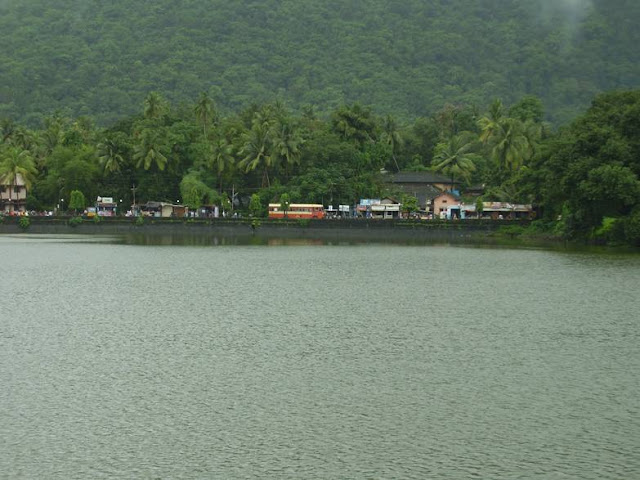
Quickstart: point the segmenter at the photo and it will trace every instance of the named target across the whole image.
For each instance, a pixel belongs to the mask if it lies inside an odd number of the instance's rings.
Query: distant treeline
[[[266,204],[285,195],[293,202],[311,202],[327,204],[352,204],[359,199],[401,194],[389,189],[385,172],[433,170],[469,186],[484,185],[483,200],[533,204],[540,215],[535,226],[565,237],[614,242],[638,243],[640,233],[640,90],[606,93],[595,98],[590,109],[570,125],[553,132],[545,121],[541,100],[528,96],[509,106],[496,99],[487,111],[449,106],[432,115],[403,124],[391,115],[379,115],[357,103],[340,106],[322,119],[310,107],[297,115],[278,102],[250,106],[237,114],[221,115],[209,95],[203,92],[195,104],[172,107],[159,93],[148,94],[139,112],[105,129],[96,127],[89,117],[48,116],[41,127],[33,128],[5,119],[0,124],[0,182],[11,188],[21,176],[29,188],[27,207],[31,210],[51,209],[58,205],[80,209],[100,196],[113,197],[125,206],[150,200],[181,202],[192,207],[214,203],[228,208],[231,201],[258,216],[265,213]]]
[[[0,4],[0,117],[6,117],[36,127],[44,117],[58,111],[69,117],[90,116],[102,127],[133,114],[150,91],[158,91],[175,105],[194,103],[197,92],[206,91],[225,115],[250,107],[250,103],[286,102],[296,113],[311,105],[322,118],[342,105],[358,102],[408,121],[433,114],[448,105],[475,105],[482,111],[497,97],[512,105],[527,94],[542,99],[546,107],[546,119],[557,125],[567,123],[586,108],[597,92],[640,86],[640,3],[636,0],[530,0],[458,0],[436,1],[414,0],[233,0],[156,0],[150,3],[131,0],[3,0]]]

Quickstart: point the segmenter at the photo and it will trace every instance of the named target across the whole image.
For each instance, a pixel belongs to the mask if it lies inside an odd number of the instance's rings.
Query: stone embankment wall
[[[289,219],[285,220],[251,219],[176,219],[146,218],[142,225],[132,218],[106,218],[98,222],[88,219],[80,222],[69,217],[29,217],[29,226],[25,229],[20,228],[17,218],[4,217],[0,227],[0,234],[16,234],[20,233],[56,235],[62,234],[113,235],[139,234],[144,235],[185,235],[235,237],[254,236],[269,238],[302,238],[330,240],[368,239],[375,240],[396,240],[414,239],[418,240],[477,239],[490,236],[502,227],[513,225],[526,226],[528,222],[516,221],[468,220],[461,221],[377,220],[360,219],[340,220],[301,220]]]

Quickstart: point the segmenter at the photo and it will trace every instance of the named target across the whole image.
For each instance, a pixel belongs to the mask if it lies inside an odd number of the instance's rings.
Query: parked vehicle
[[[323,205],[319,204],[290,204],[285,212],[279,203],[269,204],[268,217],[271,218],[309,218],[307,219],[315,218],[319,219],[324,218],[325,214]]]

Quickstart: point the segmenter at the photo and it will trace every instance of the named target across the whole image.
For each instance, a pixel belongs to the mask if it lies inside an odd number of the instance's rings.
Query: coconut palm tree
[[[103,169],[105,175],[110,173],[119,172],[124,161],[124,157],[121,153],[121,149],[116,140],[108,138],[97,145],[98,155],[99,162]]]
[[[11,143],[19,148],[28,150],[32,152],[36,151],[38,148],[38,141],[37,137],[33,132],[24,127],[20,126],[15,129]]]
[[[356,103],[350,106],[343,106],[333,113],[332,118],[332,122],[333,130],[337,133],[344,139],[348,141],[352,141],[361,146],[368,141],[373,141],[375,137],[376,122],[370,110],[361,106],[360,104]]]
[[[206,92],[202,92],[198,101],[194,109],[197,121],[203,125],[203,137],[207,139],[207,125],[213,121],[214,113],[214,107],[212,101]]]
[[[10,186],[9,201],[13,200],[12,196],[15,188],[21,179],[27,191],[31,189],[32,183],[37,173],[34,161],[29,151],[17,147],[9,146],[0,150],[0,184]]]
[[[523,121],[517,118],[508,117],[504,115],[504,108],[500,100],[495,100],[492,104],[487,115],[479,120],[478,124],[481,130],[480,141],[489,148],[489,155],[498,167],[513,173],[519,169],[533,155],[535,147],[541,136],[542,132],[541,125],[533,120]]]
[[[69,126],[69,119],[61,116],[61,115],[57,113],[44,119],[45,128],[40,137],[40,142],[45,156],[50,154],[56,146],[63,144],[64,139]]]
[[[535,154],[540,143],[546,133],[547,126],[545,124],[537,122],[534,120],[527,120],[523,122],[524,137],[526,137],[529,145],[529,156],[524,160],[529,160]]]
[[[15,123],[11,120],[7,118],[3,118],[0,122],[0,135],[1,139],[0,143],[11,143],[11,140],[15,132],[17,127]]]
[[[488,143],[490,139],[500,128],[500,124],[504,118],[504,107],[500,99],[495,99],[489,108],[489,111],[487,115],[479,119],[477,123],[481,130],[480,139],[484,144]]]
[[[242,146],[239,153],[242,158],[237,165],[246,172],[254,171],[259,168],[263,168],[263,186],[270,186],[269,174],[268,171],[273,166],[274,158],[272,155],[272,120],[267,117],[261,112],[256,112],[252,121],[252,125],[250,129],[242,135]]]
[[[145,118],[150,119],[159,119],[166,111],[166,102],[160,94],[156,92],[150,92],[144,100],[143,109],[143,113]]]
[[[218,175],[219,175],[228,170],[232,166],[234,161],[233,150],[233,146],[228,143],[226,139],[222,137],[218,137],[214,141],[210,143],[210,154],[207,162],[209,167],[216,171]]]
[[[301,132],[297,125],[289,117],[279,117],[272,127],[272,155],[274,158],[273,165],[283,164],[287,168],[298,163],[300,158],[301,148],[304,142]]]
[[[451,177],[452,185],[456,178],[461,178],[468,182],[472,172],[476,170],[475,162],[481,157],[473,151],[476,145],[476,140],[474,135],[470,132],[461,132],[460,134],[450,137],[448,141],[437,144],[432,164],[435,171],[441,172]]]
[[[520,120],[506,117],[500,121],[490,135],[486,137],[486,144],[489,144],[491,158],[495,161],[497,165],[508,171],[514,172],[520,168],[530,157],[533,152],[533,145],[530,141],[524,123]]]
[[[391,115],[388,115],[384,118],[382,126],[383,132],[382,137],[386,144],[390,146],[393,160],[397,171],[400,171],[396,156],[397,150],[403,146],[403,140],[397,124],[395,120]]]
[[[218,137],[207,145],[208,153],[207,151],[206,166],[217,172],[219,187],[219,191],[223,192],[223,179],[226,173],[230,172],[233,168],[235,159],[233,153],[233,145],[229,144],[224,137]]]
[[[154,164],[161,172],[166,166],[168,161],[165,155],[166,147],[162,141],[163,131],[158,129],[143,129],[138,136],[138,142],[134,147],[134,153],[133,157],[136,162],[136,168],[143,168],[148,171]]]

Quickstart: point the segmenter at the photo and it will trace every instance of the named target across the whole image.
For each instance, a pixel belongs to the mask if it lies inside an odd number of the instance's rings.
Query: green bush
[[[607,237],[613,229],[613,227],[616,221],[616,218],[608,217],[604,217],[601,226],[596,229],[594,233],[594,237]]]
[[[525,231],[524,227],[517,225],[511,225],[509,226],[501,227],[499,231],[501,233],[510,236],[511,238],[522,235]]]
[[[562,208],[562,212],[558,219],[554,223],[552,230],[554,236],[566,239],[570,238],[572,235],[575,222],[573,213],[570,210],[567,204],[565,203]]]
[[[144,226],[145,222],[145,218],[143,216],[139,216],[136,218],[135,225],[138,226]]]
[[[68,222],[68,223],[70,227],[74,228],[83,223],[83,219],[81,217],[77,216],[70,218]]]
[[[626,242],[631,245],[640,246],[640,207],[636,207],[630,216],[626,220],[624,223],[624,234]]]
[[[95,215],[93,218],[94,225],[95,224],[100,224],[102,221],[102,217],[98,215]]]
[[[264,216],[264,209],[263,209],[260,197],[258,194],[252,194],[249,205],[249,213],[251,216],[258,217]]]
[[[74,210],[76,212],[85,208],[86,200],[84,194],[78,190],[74,190],[70,192],[69,208]]]
[[[527,228],[527,232],[526,233],[531,235],[540,234],[550,233],[553,229],[553,225],[546,221],[542,219],[538,219],[531,222]]]
[[[604,217],[601,226],[596,229],[593,234],[593,238],[596,242],[601,243],[616,244],[625,242],[626,233],[625,228],[627,223],[625,219],[609,217]]]
[[[19,227],[23,230],[27,230],[28,229],[30,225],[30,221],[29,217],[25,216],[21,216],[18,221],[18,223]]]

